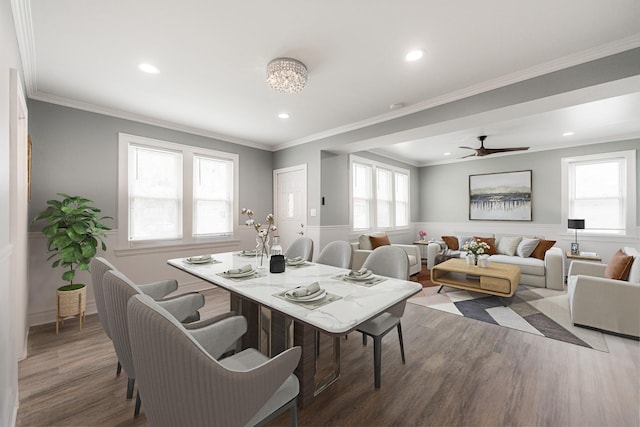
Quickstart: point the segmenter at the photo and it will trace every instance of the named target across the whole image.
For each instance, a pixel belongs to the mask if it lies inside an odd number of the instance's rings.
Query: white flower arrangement
[[[273,214],[271,213],[266,216],[267,225],[264,229],[262,224],[253,219],[254,212],[250,209],[242,208],[240,213],[249,217],[245,222],[245,225],[253,227],[257,233],[257,240],[259,243],[257,248],[260,255],[260,265],[262,265],[262,258],[264,255],[268,255],[268,248],[267,246],[270,232],[275,232],[278,228],[274,225],[275,219]]]
[[[470,240],[472,241],[467,242],[462,246],[462,250],[466,251],[471,254],[475,255],[476,257],[483,254],[487,253],[490,248],[490,245],[483,241]]]

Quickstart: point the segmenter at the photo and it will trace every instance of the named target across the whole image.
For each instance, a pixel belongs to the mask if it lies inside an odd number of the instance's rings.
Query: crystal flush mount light
[[[267,64],[267,84],[275,90],[284,93],[293,94],[301,92],[305,86],[307,79],[307,67],[301,62],[291,58],[276,58]]]

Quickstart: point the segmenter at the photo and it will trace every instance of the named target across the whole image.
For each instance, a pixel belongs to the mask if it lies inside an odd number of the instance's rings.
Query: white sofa
[[[358,242],[352,242],[352,269],[357,269],[361,268],[364,262],[373,250],[368,234],[364,234],[359,237]],[[421,270],[422,266],[422,261],[419,247],[415,245],[405,244],[398,244],[392,243],[391,246],[396,246],[404,250],[407,254],[409,261],[409,274],[412,275],[418,274]],[[373,233],[372,236],[382,236],[385,234]]]
[[[526,285],[549,288],[559,290],[564,290],[564,257],[561,249],[556,247],[552,247],[545,252],[544,259],[514,255],[496,254],[489,257],[489,262],[495,262],[520,266],[521,274],[520,283]],[[427,247],[427,268],[432,268],[436,263],[437,258],[442,255],[443,245],[437,242],[431,242]],[[463,243],[475,236],[471,235],[458,235],[459,244],[461,248]],[[461,251],[450,251],[450,256],[457,257],[465,257],[467,252]],[[496,237],[493,235],[482,234],[481,237],[491,237],[496,239],[496,246],[499,245],[501,237],[515,237],[513,236],[504,236]]]
[[[629,280],[618,280],[605,278],[605,270],[608,265],[582,261],[574,261],[570,264],[568,276],[568,291],[571,320],[574,325],[598,329],[628,336],[640,337],[640,253],[635,248],[624,248],[625,254],[635,256],[628,279]]]

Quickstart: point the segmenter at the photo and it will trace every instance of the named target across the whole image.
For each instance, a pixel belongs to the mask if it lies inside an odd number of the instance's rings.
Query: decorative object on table
[[[469,220],[496,220],[519,221],[532,221],[532,203],[531,199],[532,189],[531,182],[532,170],[476,175],[469,175]]]
[[[489,254],[479,255],[479,260],[478,260],[480,267],[485,268],[487,268],[489,264]]]
[[[490,249],[490,245],[483,241],[471,240],[463,245],[461,249],[468,252],[467,259],[467,263],[473,265],[478,265],[478,260],[479,256],[486,254]]]
[[[270,262],[270,272],[273,273],[281,273],[285,271],[285,266],[286,264],[284,255],[279,254],[281,255],[271,255]]]
[[[253,218],[254,212],[250,209],[242,208],[241,213],[248,216],[249,219],[245,221],[246,226],[251,226],[257,231],[256,242],[257,243],[256,250],[256,262],[258,268],[264,268],[264,258],[270,256],[269,248],[270,232],[274,231],[278,228],[274,225],[275,218],[273,214],[271,213],[266,216],[267,224],[265,229],[261,223],[255,221]]]
[[[420,240],[425,240],[425,239],[427,235],[427,233],[421,230],[420,230],[418,234],[419,234]]]
[[[106,236],[105,231],[112,229],[101,222],[107,219],[113,219],[107,216],[97,217],[101,210],[91,205],[95,201],[79,196],[73,196],[63,193],[56,193],[63,198],[59,200],[48,200],[46,209],[35,216],[33,223],[44,220],[48,223],[42,230],[47,239],[47,249],[51,254],[47,260],[55,258],[52,268],[61,267],[65,270],[61,278],[69,283],[58,288],[57,297],[56,334],[59,330],[59,321],[71,316],[79,316],[81,330],[83,325],[86,302],[86,285],[73,282],[77,270],[89,271],[89,263],[96,254],[99,243],[104,252],[107,246],[103,240]]]
[[[273,243],[271,249],[271,255],[283,255],[283,251],[282,247],[280,243],[280,237],[278,236],[274,236],[273,239]]]
[[[575,242],[571,243],[571,255],[575,255],[579,254],[579,245],[577,239],[577,230],[585,229],[585,219],[568,219],[568,229],[575,229]]]
[[[266,78],[268,86],[277,91],[289,94],[295,94],[300,92],[304,89],[307,79],[307,67],[301,62],[292,58],[276,58],[269,62],[267,66],[267,76]]]

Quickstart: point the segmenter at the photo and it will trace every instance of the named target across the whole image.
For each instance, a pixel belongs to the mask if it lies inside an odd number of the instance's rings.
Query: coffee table
[[[467,264],[466,259],[450,259],[431,268],[431,281],[442,286],[438,291],[439,293],[443,286],[446,286],[499,296],[504,296],[509,297],[513,295],[519,283],[520,277],[520,267],[512,265],[497,263],[490,263],[488,267],[484,268]]]

